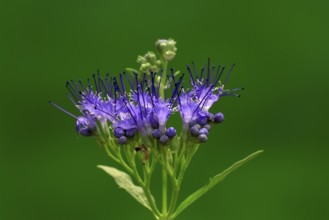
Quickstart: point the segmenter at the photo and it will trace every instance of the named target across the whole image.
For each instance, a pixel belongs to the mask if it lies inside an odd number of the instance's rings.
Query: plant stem
[[[161,217],[157,220],[173,220],[173,218],[169,217]]]
[[[160,93],[160,97],[164,100],[165,96],[164,98],[164,93],[167,82],[167,73],[166,75],[167,69],[168,61],[162,60],[163,70],[161,81],[159,93]]]
[[[167,163],[166,153],[167,152],[163,151],[163,156],[162,173],[162,216],[165,217],[167,216],[167,190],[168,186],[167,175],[166,163]]]

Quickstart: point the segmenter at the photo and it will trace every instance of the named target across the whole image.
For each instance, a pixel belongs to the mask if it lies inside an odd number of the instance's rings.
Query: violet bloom
[[[217,66],[217,71],[215,66],[210,67],[210,62],[208,59],[208,67],[206,73],[204,68],[201,69],[200,73],[197,72],[193,62],[192,70],[189,65],[187,68],[190,76],[191,88],[189,89],[183,90],[179,98],[179,110],[183,123],[183,130],[188,131],[193,136],[198,138],[200,142],[206,142],[208,133],[209,133],[210,123],[222,123],[224,119],[223,113],[218,113],[214,115],[208,111],[216,101],[217,102],[221,96],[230,95],[238,96],[239,95],[230,93],[240,89],[230,90],[224,90],[224,87],[233,69],[234,65],[232,66],[223,82],[219,81],[224,71],[225,67]]]
[[[74,115],[53,103],[53,105],[76,119],[76,129],[81,135],[88,136],[97,135],[97,124],[101,125],[101,130],[105,127],[110,130],[119,144],[126,144],[141,138],[144,142],[151,143],[156,140],[162,144],[166,144],[176,136],[176,129],[172,127],[167,129],[166,125],[169,118],[175,111],[179,111],[183,123],[183,135],[187,133],[201,142],[205,142],[209,133],[210,124],[223,122],[224,118],[223,114],[219,112],[214,115],[209,111],[213,104],[218,101],[221,96],[228,95],[236,95],[231,93],[232,90],[224,90],[224,85],[229,77],[234,65],[232,67],[228,73],[223,83],[220,79],[225,67],[218,66],[216,72],[214,65],[211,69],[208,61],[208,71],[203,68],[198,74],[193,63],[192,71],[188,65],[187,68],[190,76],[191,88],[183,88],[183,74],[176,80],[174,70],[171,68],[171,76],[166,76],[167,82],[165,97],[160,97],[160,89],[162,76],[162,72],[145,74],[141,77],[135,73],[130,75],[123,73],[117,78],[115,77],[111,78],[107,75],[104,79],[94,73],[92,83],[88,80],[87,86],[80,81],[76,82],[73,81],[67,82],[68,96],[71,101],[78,109],[80,113],[79,116]]]
[[[53,103],[52,104],[69,115],[77,119],[77,131],[84,136],[92,136],[96,132],[96,120],[103,126],[110,126],[109,128],[113,129],[113,136],[117,139],[119,144],[125,144],[137,136],[148,142],[152,142],[152,138],[158,140],[160,143],[165,144],[176,135],[173,129],[166,133],[166,124],[170,115],[173,113],[175,104],[178,98],[178,91],[182,82],[176,83],[175,88],[169,98],[165,100],[159,96],[159,83],[155,82],[156,73],[151,73],[151,79],[148,80],[145,74],[141,81],[136,74],[129,76],[126,74],[120,74],[119,80],[115,77],[111,78],[107,76],[103,80],[100,76],[93,75],[93,87],[89,81],[86,87],[81,81],[77,83],[73,81],[67,82],[67,88],[69,92],[68,97],[78,109],[82,116],[76,116]],[[130,89],[126,89],[125,83],[129,85]],[[152,135],[157,132],[157,135]]]
[[[85,83],[73,81],[67,82],[68,97],[77,110],[76,115],[50,101],[51,104],[76,120],[75,127],[77,132],[82,136],[93,137],[112,160],[120,165],[126,172],[107,166],[102,165],[98,166],[114,178],[117,184],[135,198],[138,202],[151,211],[155,220],[174,220],[182,211],[224,178],[231,172],[263,151],[259,151],[235,163],[223,172],[211,178],[209,183],[190,195],[179,204],[179,194],[186,170],[200,145],[208,140],[211,127],[224,121],[224,116],[221,112],[211,113],[211,107],[223,96],[231,95],[239,96],[233,92],[240,89],[226,90],[224,88],[234,66],[226,73],[226,77],[222,82],[221,77],[225,68],[220,66],[211,66],[209,59],[207,69],[203,68],[198,72],[194,65],[186,67],[189,74],[190,86],[184,86],[183,79],[184,75],[171,69],[171,74],[167,75],[168,62],[174,58],[177,50],[176,43],[173,39],[161,39],[156,42],[156,52],[149,52],[144,56],[138,56],[139,70],[130,68],[126,69],[129,74],[123,73],[116,77],[101,77],[99,73],[94,75]],[[161,166],[162,178],[162,208],[159,210],[157,199],[152,192],[151,182],[152,176],[158,166]],[[181,115],[182,123],[181,129],[170,126],[170,116],[177,112]]]

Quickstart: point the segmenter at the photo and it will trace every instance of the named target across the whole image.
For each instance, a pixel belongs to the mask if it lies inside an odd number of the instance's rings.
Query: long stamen
[[[143,118],[142,111],[142,107],[140,103],[140,92],[139,91],[140,85],[138,85],[136,93],[137,97],[137,102],[140,109],[140,114],[142,119]]]
[[[155,85],[155,79],[156,73],[152,74],[151,75],[152,88],[152,92],[155,97],[158,98],[158,93],[156,92]]]
[[[77,104],[76,103],[70,95],[66,93],[65,95],[68,97],[73,104],[74,105],[76,106]]]
[[[171,108],[173,108],[175,105],[178,100],[180,105],[181,105],[180,98],[180,94],[183,89],[183,84],[178,90],[177,96],[175,100],[172,104]]]
[[[244,90],[243,86],[242,88],[237,88],[228,90],[228,92],[236,91],[243,90]]]
[[[97,84],[99,91],[100,94],[102,91],[102,89],[101,86],[102,88],[101,83],[100,81],[101,81],[100,75],[100,71],[98,68],[97,73],[97,83],[99,84]]]
[[[72,87],[69,81],[67,81],[66,86],[68,90],[71,94],[73,98],[77,101],[79,101],[80,97],[76,90]]]
[[[114,78],[110,77],[110,83],[108,80],[109,74],[106,74],[106,85],[108,93],[108,96],[112,98],[112,88],[113,90],[112,83],[113,79]]]
[[[87,80],[88,84],[87,86],[90,92],[91,90],[92,92],[92,88],[89,77]]]
[[[144,90],[143,86],[144,88],[144,83],[147,85],[148,82],[147,79],[145,79],[143,84],[141,81],[142,88],[142,92],[141,90],[142,94],[142,98],[144,106],[145,112],[145,116],[147,114],[146,109],[146,104],[144,94]]]
[[[49,103],[58,109],[70,116],[76,119],[77,119],[79,118],[75,115],[69,112],[56,104],[54,102],[50,101],[49,102]]]
[[[228,80],[235,65],[236,64],[233,64],[230,69],[225,79],[223,84],[226,85],[226,84]]]
[[[176,94],[177,92],[178,94],[178,89],[180,86],[182,82],[184,75],[183,73],[182,75],[179,79],[177,83],[175,83],[175,89],[173,93],[172,94],[171,100],[173,100],[173,99]]]
[[[192,73],[189,65],[187,65],[187,69],[190,75],[190,79],[192,86],[195,86],[195,81]]]
[[[122,74],[120,72],[119,77],[120,75],[120,80],[123,93],[126,94],[126,90],[124,85],[123,78]]]
[[[203,65],[203,67],[201,69],[199,80],[200,82],[202,79],[203,73],[205,69]]]
[[[217,68],[216,75],[214,72],[213,83],[214,84],[216,85],[218,83],[217,79],[219,75],[220,69],[221,66],[219,64]]]
[[[214,79],[215,70],[216,66],[214,65],[212,65],[212,69],[210,75],[210,79],[209,80],[211,84],[212,79]]]
[[[168,79],[167,83],[171,90],[172,93],[173,91],[173,86],[174,82],[172,81],[174,81],[172,76],[171,75],[167,75],[167,81]]]
[[[99,93],[99,89],[98,84],[96,80],[96,74],[94,74],[92,75],[94,80],[94,84],[96,88],[96,93],[98,94]]]
[[[77,81],[79,82],[80,86],[82,89],[82,90],[86,91],[86,89],[83,84],[81,80]]]
[[[209,86],[210,76],[210,58],[208,58],[208,66],[207,64],[208,68],[206,81],[206,85]]]
[[[231,96],[240,97],[240,95],[235,93],[234,94],[228,93],[222,93],[221,96]]]
[[[99,87],[101,91],[102,89],[101,90],[102,86],[106,94],[108,94],[108,91],[103,81],[99,75],[98,77]],[[104,96],[106,96],[105,94]]]
[[[191,64],[192,62],[192,64],[193,71],[194,75],[196,81],[198,77],[195,65],[195,64],[192,60]]]
[[[151,101],[153,108],[155,106],[153,100],[150,87],[147,85],[147,88]]]
[[[225,69],[225,66],[223,66],[222,69],[219,74],[215,82],[214,81],[214,85],[215,85],[219,82],[220,78],[223,73]],[[219,68],[220,68],[220,67],[219,66]]]
[[[131,88],[131,90],[134,90],[134,86],[130,79],[128,77],[126,73],[127,72],[123,72],[123,74],[125,78],[128,82]]]

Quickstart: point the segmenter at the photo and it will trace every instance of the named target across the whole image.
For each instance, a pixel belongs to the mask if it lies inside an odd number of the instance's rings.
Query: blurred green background
[[[212,129],[209,142],[203,145],[191,165],[183,186],[182,197],[206,183],[208,179],[237,160],[258,149],[265,149],[263,155],[235,172],[209,193],[185,211],[178,219],[273,220],[283,219],[294,220],[329,219],[329,159],[328,139],[329,75],[328,55],[329,51],[328,3],[320,0],[311,1],[271,1],[251,0],[221,1],[209,0],[173,1],[146,0],[134,1],[81,1],[1,0],[0,5],[1,140],[0,145],[0,219],[9,220],[41,219],[45,220],[70,219],[90,220],[121,219],[152,219],[151,214],[116,186],[113,179],[97,168],[97,164],[114,165],[93,139],[80,137],[74,130],[74,120],[48,104],[49,98],[69,110],[75,111],[65,95],[65,80],[86,79],[99,68],[104,73],[117,74],[127,66],[136,67],[136,56],[154,48],[155,39],[173,37],[177,42],[178,50],[176,58],[170,65],[185,70],[185,64],[193,60],[201,67],[210,56],[214,62],[228,65],[238,63],[226,88],[245,87],[241,98],[225,97],[213,108],[213,112],[221,111],[225,114],[226,122]]]

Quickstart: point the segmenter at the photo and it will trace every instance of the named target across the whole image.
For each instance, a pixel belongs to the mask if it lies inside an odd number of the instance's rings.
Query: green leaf
[[[132,68],[126,68],[126,72],[129,74],[135,73],[139,75],[141,74],[140,71],[137,70]]]
[[[260,151],[255,152],[243,159],[239,161],[238,161],[225,170],[219,174],[210,179],[208,184],[196,191],[185,199],[178,207],[176,211],[173,216],[175,217],[188,207],[190,205],[198,199],[212,188],[217,184],[222,181],[225,177],[238,168],[249,161],[253,159],[257,156],[263,152],[263,150],[258,150]]]
[[[180,71],[176,71],[174,74],[174,76],[176,76],[180,74]]]
[[[119,170],[115,168],[101,165],[98,165],[97,167],[104,170],[107,173],[112,176],[118,185],[119,187],[124,189],[133,197],[140,203],[147,208],[152,211],[146,196],[142,188],[138,186],[134,185],[130,176],[126,173]]]

